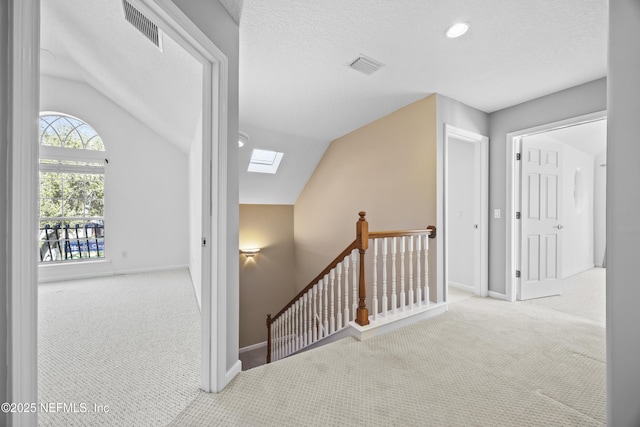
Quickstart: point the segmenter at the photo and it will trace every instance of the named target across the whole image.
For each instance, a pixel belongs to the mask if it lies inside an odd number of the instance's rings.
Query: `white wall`
[[[239,234],[238,171],[235,166],[238,162],[238,126],[239,106],[238,102],[239,58],[239,27],[219,1],[203,0],[172,0],[228,58],[228,70],[229,80],[228,85],[227,162],[230,166],[227,171],[226,181],[227,189],[227,283],[227,344],[226,348],[227,352],[226,362],[227,370],[231,370],[239,359],[239,293],[238,244]]]
[[[8,255],[7,244],[9,240],[7,230],[9,223],[10,207],[8,203],[8,191],[10,187],[9,175],[10,165],[8,158],[8,150],[9,144],[5,135],[8,135],[8,93],[9,89],[8,84],[8,37],[9,31],[8,2],[0,2],[0,136],[0,184],[0,216],[2,220],[0,224],[0,302],[0,351],[0,403],[7,402],[8,369],[8,332],[9,322],[7,301],[9,294],[10,281],[8,275],[10,261]],[[6,414],[0,411],[0,425],[7,425],[7,419]]]
[[[638,329],[640,322],[640,289],[638,277],[640,255],[640,170],[638,166],[640,125],[638,114],[640,110],[640,56],[637,49],[640,44],[640,3],[636,0],[609,0],[609,65],[608,90],[607,205],[607,415],[607,426],[628,427],[640,425],[640,341]]]
[[[447,169],[448,189],[447,193],[448,199],[447,228],[448,285],[464,288],[472,292],[476,291],[475,286],[476,278],[479,273],[475,271],[475,263],[476,231],[473,226],[480,223],[475,210],[477,191],[475,153],[475,143],[450,138],[448,142],[448,160]]]
[[[562,256],[563,278],[568,277],[593,268],[593,257],[594,225],[593,218],[594,156],[568,145],[563,144],[563,217],[562,221],[563,227]],[[582,183],[578,182],[578,187],[575,187],[576,173],[578,169]]]
[[[595,156],[594,163],[594,254],[594,258],[593,262],[596,267],[604,267],[604,261],[606,249],[606,176],[607,170],[605,165],[607,164],[606,149],[604,151]]]
[[[506,155],[507,141],[506,134],[512,132],[606,110],[606,80],[603,78],[598,80],[555,93],[495,112],[490,115],[489,172],[489,213],[499,208],[504,213],[506,208]],[[494,219],[491,214],[489,222],[489,290],[499,294],[506,294],[506,219],[504,214],[500,219]]]
[[[187,155],[130,115],[124,110],[94,89],[83,83],[43,75],[41,79],[41,110],[61,112],[75,116],[86,122],[96,130],[103,140],[109,162],[106,166],[105,183],[105,243],[106,263],[44,265],[39,268],[40,282],[69,278],[180,267],[188,265],[188,238]]]
[[[188,180],[189,202],[189,268],[194,290],[198,304],[201,307],[202,248],[201,246],[202,230],[202,152],[203,148],[202,141],[202,117],[200,117],[191,145],[188,158]]]

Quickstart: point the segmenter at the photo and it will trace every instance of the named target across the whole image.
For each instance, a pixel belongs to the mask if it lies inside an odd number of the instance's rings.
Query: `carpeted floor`
[[[199,394],[200,316],[187,269],[155,273],[137,274],[45,284],[39,285],[39,402],[49,404],[68,404],[67,408],[54,405],[54,412],[39,412],[39,426],[165,426]],[[94,404],[108,407],[108,412],[95,412]]]
[[[602,426],[605,422],[605,331],[598,315],[605,310],[603,282],[592,279],[594,285],[584,289],[577,303],[571,299],[573,284],[566,282],[565,296],[518,303],[511,303],[485,298],[465,298],[452,304],[449,313],[364,342],[347,339],[277,362],[243,372],[222,392],[217,395],[202,393],[170,424],[177,426],[543,426]],[[600,270],[586,274],[605,274]]]
[[[346,339],[287,359],[240,373],[224,391],[216,395],[198,391],[199,337],[199,314],[186,270],[40,285],[39,312],[39,382],[40,402],[87,403],[87,413],[40,413],[40,425],[47,426],[336,426],[602,426],[605,422],[605,377],[604,270],[596,269],[565,281],[564,296],[514,303],[459,295],[443,315],[364,342]],[[109,413],[93,413],[93,404],[109,405]]]

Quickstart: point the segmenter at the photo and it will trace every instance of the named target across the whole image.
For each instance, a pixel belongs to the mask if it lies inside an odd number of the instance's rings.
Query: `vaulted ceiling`
[[[320,1],[272,0],[220,0],[240,26],[240,126],[252,130],[245,152],[253,148],[280,149],[286,153],[277,176],[248,176],[245,154],[241,151],[239,170],[241,178],[240,199],[248,204],[252,201],[286,203],[293,203],[329,142],[403,106],[437,92],[484,111],[491,112],[605,76],[607,44],[607,0],[324,0]],[[43,0],[43,47],[53,54],[43,53],[43,72],[86,81],[186,151],[199,117],[198,96],[199,66],[168,39],[163,55],[123,19],[121,0]],[[348,62],[363,54],[385,64],[378,72],[367,76],[348,67]],[[449,25],[462,20],[471,24],[469,32],[459,39],[449,39],[443,34]],[[316,144],[318,149],[306,150],[306,144]]]

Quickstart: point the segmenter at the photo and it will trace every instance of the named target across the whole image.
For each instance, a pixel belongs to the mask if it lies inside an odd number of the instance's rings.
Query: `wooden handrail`
[[[425,229],[405,230],[390,231],[370,232],[369,237],[370,239],[374,238],[397,237],[416,235],[421,235],[425,234],[425,230],[430,231],[429,238],[436,238],[436,226],[429,226]]]

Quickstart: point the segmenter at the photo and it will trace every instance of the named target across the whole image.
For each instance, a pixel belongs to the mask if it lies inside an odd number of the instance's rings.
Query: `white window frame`
[[[45,172],[98,174],[103,176],[104,190],[105,194],[103,197],[103,215],[100,217],[69,217],[65,215],[58,217],[45,217],[44,220],[75,221],[83,221],[95,219],[100,220],[105,224],[105,216],[104,207],[106,195],[106,149],[100,150],[84,149],[43,145],[39,139],[39,161],[44,159],[49,160],[72,161],[96,163],[102,166],[91,166],[39,163],[39,172]],[[46,265],[63,264],[68,265],[72,263],[90,261],[107,260],[106,246],[102,257],[41,262],[38,262],[40,266]],[[92,128],[93,127],[82,119],[60,112],[42,111],[39,116],[49,116],[68,117]],[[43,218],[39,216],[39,221],[38,230],[40,228]],[[82,238],[79,240],[86,240],[86,238]]]

